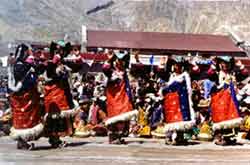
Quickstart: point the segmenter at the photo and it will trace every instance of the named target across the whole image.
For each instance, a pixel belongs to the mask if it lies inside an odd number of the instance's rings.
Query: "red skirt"
[[[64,89],[60,88],[57,84],[53,84],[51,85],[45,85],[45,91],[44,98],[45,110],[48,115],[46,123],[45,136],[67,136],[72,134],[73,132],[72,128],[73,130],[72,124],[70,120],[70,118],[60,117],[56,119],[51,118],[51,114],[56,114],[60,115],[61,111],[66,111],[70,109],[66,95]]]
[[[165,95],[164,103],[165,121],[167,123],[172,123],[179,122],[183,121],[182,112],[181,114],[180,105],[179,96],[177,92],[171,92],[173,93],[169,93]]]
[[[69,105],[65,93],[64,89],[60,88],[57,84],[52,84],[54,85],[45,85],[45,93],[44,97],[45,111],[48,113],[53,112],[57,112],[64,111],[69,109]]]
[[[30,90],[22,93],[23,94],[18,94],[14,93],[10,95],[10,105],[12,110],[13,116],[13,127],[16,129],[27,129],[32,128],[41,123],[41,114],[39,100],[40,100],[38,90],[37,92],[36,88],[34,88]]]
[[[121,114],[131,111],[133,107],[126,92],[126,86],[124,81],[123,81],[119,84],[117,84],[108,86],[106,93],[107,99],[107,114],[108,118],[109,118],[120,115]]]
[[[239,118],[239,115],[236,107],[230,94],[230,90],[228,89],[224,89],[212,95],[211,103],[212,115],[212,119],[214,123],[216,123],[230,120]]]

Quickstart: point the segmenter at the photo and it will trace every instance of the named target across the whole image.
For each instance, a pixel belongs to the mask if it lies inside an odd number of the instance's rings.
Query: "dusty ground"
[[[126,139],[130,143],[127,145],[111,145],[107,143],[107,138],[96,138],[92,137],[83,139],[77,138],[65,138],[70,143],[69,147],[62,149],[51,149],[47,143],[47,139],[43,138],[36,142],[35,143],[37,147],[35,151],[21,151],[16,149],[15,143],[8,137],[0,137],[0,164],[22,165],[33,164],[37,165],[44,164],[62,165],[66,164],[83,165],[83,164],[90,165],[102,164],[103,165],[130,164],[143,165],[166,164],[228,164],[226,165],[235,164],[250,164],[250,146],[249,144],[233,146],[228,146],[224,147],[205,142],[192,144],[187,146],[166,146],[163,140],[155,139]]]

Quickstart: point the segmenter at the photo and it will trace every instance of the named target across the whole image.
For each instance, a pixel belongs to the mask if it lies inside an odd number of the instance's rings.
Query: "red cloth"
[[[13,127],[16,129],[25,129],[32,128],[37,125],[41,122],[40,110],[39,99],[39,94],[35,88],[33,89],[25,92],[25,93],[16,95],[15,93],[10,95],[10,105],[12,110],[13,118]]]
[[[107,110],[108,118],[110,118],[132,110],[132,105],[127,94],[125,89],[126,89],[125,81],[122,81],[121,83],[113,85],[109,85],[107,88],[106,94],[107,98]]]
[[[164,106],[165,122],[168,123],[173,123],[183,121],[182,113],[181,112],[180,105],[179,96],[177,92],[171,92],[173,93],[169,93],[165,95],[164,100]]]
[[[64,89],[60,88],[58,84],[54,84],[52,85],[45,85],[44,94],[45,92],[44,97],[45,111],[48,113],[58,112],[70,110],[68,109],[70,108],[68,102]],[[68,136],[72,135],[73,131],[72,128],[72,124],[69,118],[61,118],[60,121],[56,120],[49,120],[52,122],[48,123],[47,124],[47,130],[45,131],[45,135],[49,137],[50,136]]]
[[[239,117],[239,115],[236,107],[230,94],[230,90],[228,89],[224,89],[212,95],[211,103],[212,117],[213,122],[217,123],[220,122],[235,119]]]
[[[55,110],[64,111],[69,109],[69,107],[67,99],[65,95],[64,89],[60,88],[57,84],[52,84],[54,85],[45,85],[45,94],[44,99],[45,109],[47,113]]]

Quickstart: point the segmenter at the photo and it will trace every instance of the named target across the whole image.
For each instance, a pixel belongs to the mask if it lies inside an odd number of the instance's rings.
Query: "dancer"
[[[129,60],[129,56],[128,52],[124,51],[115,51],[113,55],[111,55],[109,60],[107,64],[104,64],[104,72],[108,79],[106,90],[107,104],[107,119],[105,123],[107,126],[108,130],[109,142],[112,144],[123,144],[126,142],[121,137],[128,135],[129,131],[129,121],[131,117],[137,115],[138,111],[133,111],[132,98],[129,83],[128,77],[126,69],[128,68]]]
[[[191,83],[189,75],[184,69],[185,61],[180,57],[176,57],[175,62],[173,66],[173,72],[170,76],[170,78],[168,82],[163,90],[163,94],[164,100],[163,99],[164,119],[164,126],[159,126],[156,130],[152,132],[152,135],[158,137],[166,137],[166,144],[174,144],[186,142],[184,138],[184,133],[188,131],[192,128],[195,123],[195,115],[192,106],[191,94],[192,95]]]
[[[30,149],[28,150],[34,149],[34,143],[28,144],[29,141],[37,140],[41,135],[45,126],[42,123],[41,109],[39,102],[40,101],[39,94],[37,88],[37,75],[34,68],[34,58],[30,49],[27,45],[22,44],[17,47],[15,57],[9,57],[8,76],[8,84],[10,99],[10,105],[12,112],[13,121],[13,125],[10,135],[13,139],[17,141],[17,148],[20,149]]]
[[[60,137],[70,136],[73,132],[73,127],[70,118],[74,116],[78,112],[79,105],[74,104],[71,93],[70,85],[68,80],[71,69],[62,63],[64,55],[65,54],[64,49],[65,49],[64,44],[59,43],[61,44],[51,43],[50,53],[51,57],[44,73],[45,80],[44,95],[44,102],[46,114],[45,117],[46,123],[45,136],[49,137],[49,143],[55,148],[60,147],[64,147],[68,144],[66,142],[61,140]]]
[[[219,78],[219,85],[215,88],[212,89],[211,94],[211,113],[213,124],[213,129],[215,137],[215,144],[222,145],[234,144],[236,143],[235,134],[236,136],[235,128],[238,128],[242,122],[242,118],[240,117],[239,104],[236,97],[236,93],[234,85],[235,81],[235,77],[233,75],[233,69],[232,71],[233,66],[230,66],[232,59],[228,57],[220,57],[218,63],[220,67]]]

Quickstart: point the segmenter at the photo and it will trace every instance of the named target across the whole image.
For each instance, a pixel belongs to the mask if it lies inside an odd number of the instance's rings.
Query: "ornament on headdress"
[[[122,59],[129,53],[127,51],[115,50],[114,49],[114,53],[118,59]]]
[[[64,47],[65,47],[66,44],[65,43],[63,40],[59,40],[57,43],[59,46]]]
[[[229,56],[223,56],[219,57],[219,59],[225,62],[230,62],[231,59],[233,59]]]
[[[175,56],[174,61],[177,63],[183,63],[184,62],[184,58],[180,56]]]

